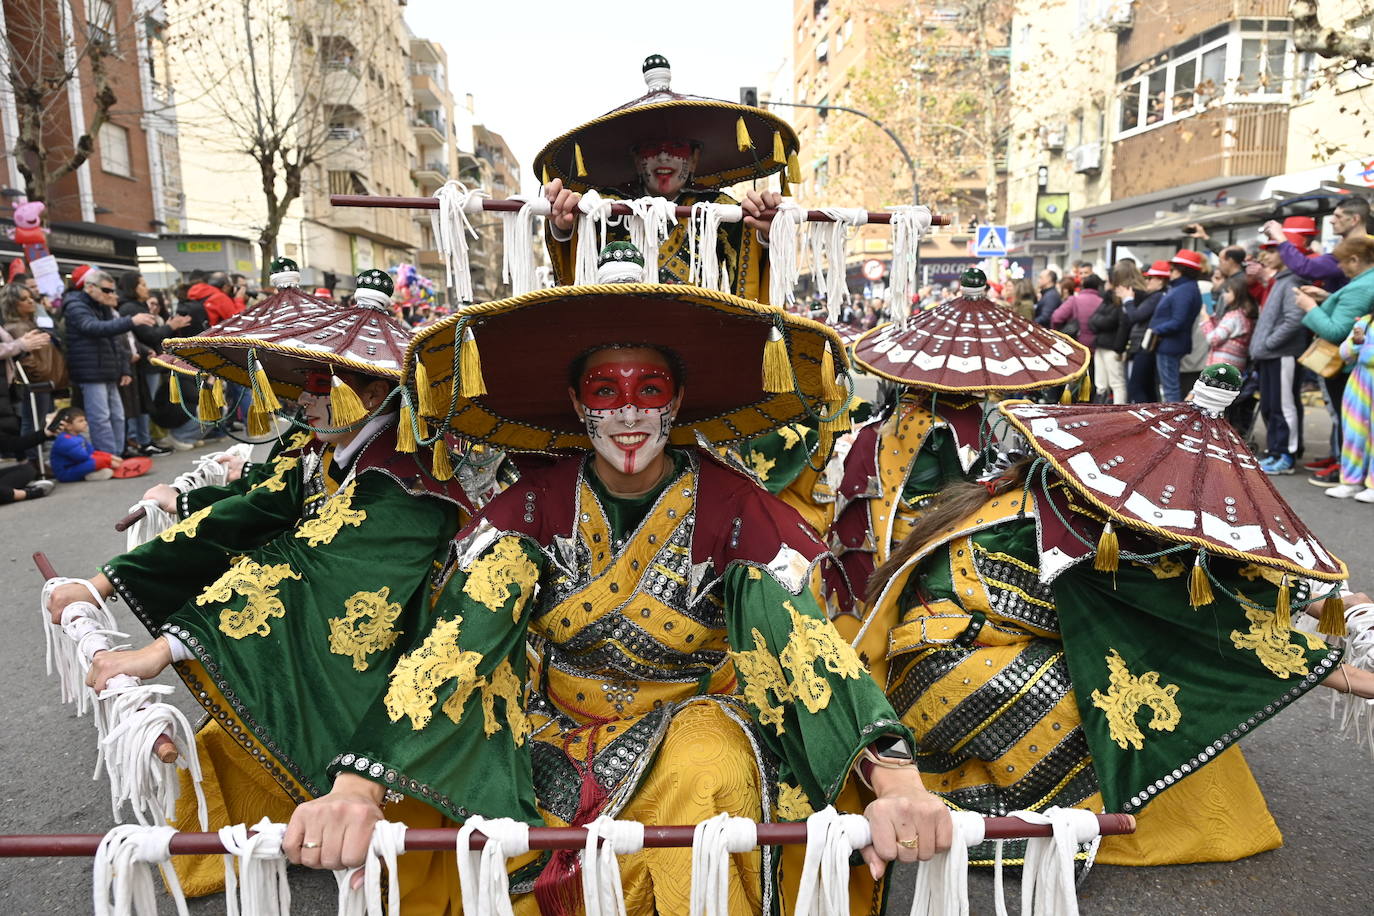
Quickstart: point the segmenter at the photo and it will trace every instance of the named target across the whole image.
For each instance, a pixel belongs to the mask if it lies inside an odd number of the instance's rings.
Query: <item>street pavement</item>
[[[1368,748],[1338,734],[1328,715],[1328,690],[1304,698],[1243,742],[1244,750],[1286,840],[1283,848],[1237,863],[1139,869],[1101,866],[1091,872],[1078,892],[1084,914],[1259,914],[1316,916],[1371,913],[1368,880],[1374,869],[1369,813],[1374,795],[1374,762]],[[96,764],[93,726],[59,703],[57,683],[44,674],[44,645],[38,613],[39,577],[29,558],[34,551],[45,551],[61,575],[92,575],[103,561],[124,549],[124,537],[111,527],[149,486],[190,468],[199,451],[156,459],[153,474],[136,480],[60,485],[49,498],[0,508],[0,595],[5,596],[0,643],[0,668],[8,683],[0,697],[0,833],[99,833],[113,825],[105,780],[91,780]],[[90,859],[0,859],[0,913],[17,915],[86,913],[91,909]],[[1355,587],[1374,592],[1374,506],[1330,499],[1299,475],[1275,479],[1277,487],[1330,548],[1351,565]],[[331,875],[292,870],[293,913],[334,913],[336,893]],[[970,882],[974,913],[993,914],[990,876],[976,873]],[[1324,454],[1325,418],[1320,409],[1307,410],[1308,441]],[[123,604],[115,605],[115,615],[136,645],[148,639]],[[194,914],[224,913],[222,896],[192,903]],[[175,702],[196,722],[200,713],[182,689]],[[910,885],[911,871],[898,876],[898,899]],[[1009,895],[1019,897],[1019,879],[1008,880]],[[164,897],[159,912],[174,912]]]

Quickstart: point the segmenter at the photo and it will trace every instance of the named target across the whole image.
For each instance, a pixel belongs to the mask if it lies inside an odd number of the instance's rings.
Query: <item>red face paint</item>
[[[676,386],[670,370],[661,366],[640,362],[604,362],[586,370],[579,384],[579,399],[584,406],[593,410],[611,410],[631,405],[641,409],[658,409],[668,406],[676,393]]]
[[[643,143],[634,148],[635,155],[642,158],[651,158],[663,154],[682,159],[690,159],[693,152],[693,146],[689,141],[681,140],[662,140]]]
[[[318,370],[307,370],[305,377],[304,390],[309,393],[321,396],[326,396],[332,393],[332,376],[330,372]]]

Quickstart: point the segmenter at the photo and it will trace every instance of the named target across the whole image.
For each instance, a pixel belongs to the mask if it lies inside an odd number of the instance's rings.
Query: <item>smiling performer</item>
[[[884,861],[926,858],[949,844],[947,810],[924,788],[907,752],[907,736],[881,692],[820,610],[807,585],[824,552],[796,513],[695,443],[722,444],[802,419],[826,403],[821,363],[846,364],[837,336],[822,325],[730,295],[690,287],[632,284],[549,288],[504,301],[470,307],[418,334],[406,360],[411,379],[420,362],[453,432],[500,448],[574,452],[550,467],[531,472],[494,500],[457,538],[418,647],[392,666],[389,688],[352,736],[341,736],[330,795],[297,809],[283,845],[291,859],[322,868],[360,860],[386,792],[427,802],[437,817],[510,816],[533,824],[582,825],[602,815],[656,824],[701,822],[723,811],[758,821],[801,818],[831,802],[868,814],[875,841],[864,857],[879,874]],[[634,914],[689,912],[691,850],[647,849],[620,860],[627,906]],[[578,856],[561,852],[517,861],[512,884],[521,913],[581,911]],[[729,887],[730,913],[775,912],[779,899],[776,849],[734,854]],[[451,858],[418,884],[436,894],[418,911],[436,913],[455,902]],[[867,911],[873,897],[868,868],[852,875],[856,911]],[[404,877],[407,914],[415,900]]]
[[[151,678],[171,664],[210,717],[196,737],[213,828],[268,817],[283,822],[297,803],[321,794],[330,782],[324,771],[334,752],[333,729],[349,729],[385,688],[386,676],[427,614],[428,583],[451,538],[471,512],[458,482],[439,480],[398,441],[396,385],[410,329],[390,316],[390,277],[383,271],[363,272],[353,307],[302,299],[242,314],[199,337],[175,342],[179,357],[253,389],[257,404],[274,397],[292,397],[303,406],[313,439],[285,449],[238,485],[193,490],[178,497],[185,519],[152,540],[110,561],[91,581],[102,595],[121,597],[156,639],[143,649],[98,654],[92,666],[91,683],[98,689],[116,672]],[[218,857],[178,857],[176,865],[187,893],[208,894],[223,886],[223,864]],[[83,585],[56,589],[50,608],[57,615],[70,601],[90,599]],[[197,830],[193,794],[183,790],[178,805],[178,826]]]
[[[671,71],[667,59],[653,54],[642,66],[648,93],[549,142],[533,163],[554,210],[547,224],[546,239],[558,284],[573,284],[577,205],[584,191],[595,190],[606,199],[663,198],[685,207],[701,202],[743,206],[744,221],[720,224],[716,239],[717,253],[730,293],[767,303],[768,287],[766,240],[768,225],[753,218],[781,201],[782,194],[751,189],[740,202],[718,189],[744,181],[756,181],[791,168],[794,182],[799,141],[790,125],[761,108],[674,93],[670,88]],[[686,220],[679,220],[659,246],[657,282],[690,283],[691,228]],[[623,225],[610,225],[607,241],[630,238]]]

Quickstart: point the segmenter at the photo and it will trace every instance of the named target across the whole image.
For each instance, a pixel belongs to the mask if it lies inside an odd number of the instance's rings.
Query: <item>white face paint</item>
[[[315,437],[320,441],[326,443],[335,443],[352,438],[353,432],[329,433],[322,432],[319,430],[336,428],[338,424],[333,421],[332,416],[331,398],[326,395],[318,395],[303,391],[298,400],[305,413],[306,422],[315,430]]]
[[[582,405],[584,424],[595,451],[615,469],[624,475],[632,475],[650,466],[665,450],[676,413],[676,402],[660,408],[643,408],[630,404],[615,408],[596,410]]]

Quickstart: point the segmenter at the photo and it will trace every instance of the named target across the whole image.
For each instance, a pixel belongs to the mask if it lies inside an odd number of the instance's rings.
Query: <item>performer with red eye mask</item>
[[[721,224],[715,242],[722,269],[722,289],[757,302],[768,302],[767,225],[755,217],[778,205],[786,191],[752,189],[739,202],[719,189],[736,183],[759,180],[790,169],[795,175],[798,141],[792,128],[768,110],[679,94],[669,89],[671,74],[667,59],[655,54],[643,63],[647,94],[551,141],[535,158],[534,168],[554,209],[546,227],[546,240],[558,283],[573,283],[577,209],[582,193],[592,189],[607,199],[664,198],[684,207],[703,202],[742,206],[744,221]],[[648,272],[650,282],[690,283],[691,226],[682,218],[660,245],[657,271]],[[606,241],[626,241],[630,236],[619,220],[612,220]]]

